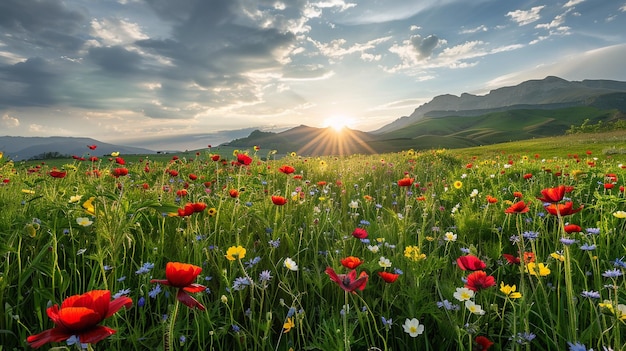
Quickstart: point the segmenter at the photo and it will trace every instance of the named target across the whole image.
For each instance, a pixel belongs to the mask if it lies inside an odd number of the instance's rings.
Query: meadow
[[[489,149],[406,151],[385,154],[332,157],[309,157],[255,148],[234,151],[211,148],[185,154],[153,157],[114,155],[89,159],[93,149],[64,162],[15,163],[0,157],[0,350],[46,349],[146,350],[626,350],[626,256],[624,183],[626,164],[621,153],[607,152],[605,146],[568,141],[554,150],[537,142],[514,149],[496,145]]]

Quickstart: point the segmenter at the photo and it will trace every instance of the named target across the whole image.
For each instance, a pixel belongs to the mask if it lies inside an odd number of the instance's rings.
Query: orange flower
[[[349,269],[354,269],[360,265],[364,262],[360,258],[352,256],[350,256],[345,258],[340,261],[343,266]]]
[[[205,307],[187,293],[196,293],[204,291],[206,289],[203,285],[192,283],[202,271],[202,268],[191,264],[176,262],[168,262],[166,266],[166,279],[153,279],[149,282],[175,287],[178,288],[177,299],[190,308],[197,308],[204,311]]]
[[[234,189],[230,189],[229,192],[230,197],[235,198],[236,198],[240,195],[239,194],[238,190]]]
[[[111,301],[111,293],[107,290],[93,290],[81,295],[70,296],[62,302],[61,307],[55,304],[47,309],[47,314],[54,323],[55,327],[38,334],[27,337],[27,341],[31,347],[38,348],[49,342],[59,342],[64,341],[73,336],[78,337],[80,343],[94,344],[117,332],[107,327],[98,325],[103,320],[111,316],[123,307],[128,308],[132,306],[132,299],[125,296],[119,297]]]
[[[571,192],[573,189],[573,187],[566,187],[564,184],[554,188],[546,188],[541,191],[543,197],[536,198],[543,202],[549,202],[554,203],[558,202],[562,200],[566,192]]]
[[[498,199],[490,195],[487,195],[486,198],[487,202],[491,204],[492,203],[497,203],[498,201]]]

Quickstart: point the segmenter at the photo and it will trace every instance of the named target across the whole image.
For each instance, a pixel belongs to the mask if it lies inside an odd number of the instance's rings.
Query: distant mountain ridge
[[[4,152],[5,157],[9,158],[15,161],[27,160],[31,158],[47,152],[57,152],[64,155],[72,155],[83,156],[87,154],[96,156],[109,155],[113,152],[119,152],[122,154],[155,154],[156,152],[148,149],[133,147],[116,145],[102,142],[91,138],[69,137],[30,137],[8,136],[0,136],[0,150]],[[95,145],[98,147],[94,150],[90,150],[87,145]]]
[[[448,94],[435,97],[431,101],[416,108],[412,114],[401,118],[373,132],[368,133],[346,129],[338,135],[329,128],[315,128],[302,125],[279,133],[254,131],[248,137],[234,140],[225,145],[244,148],[260,145],[265,149],[276,149],[283,153],[294,151],[307,155],[334,155],[354,153],[376,153],[391,152],[409,149],[460,148],[540,137],[562,135],[573,125],[579,126],[586,121],[591,124],[611,122],[626,119],[626,82],[606,80],[584,80],[580,82],[572,82],[556,77],[549,76],[544,79],[527,81],[515,86],[495,89],[482,96],[465,93],[458,96]]]
[[[487,95],[476,95],[464,93],[459,96],[448,94],[438,96],[415,109],[411,115],[402,117],[387,125],[371,133],[382,134],[397,130],[415,123],[425,117],[466,116],[476,116],[488,113],[522,108],[527,109],[556,109],[577,106],[593,106],[594,101],[600,100],[608,95],[614,96],[612,100],[625,98],[618,93],[626,94],[626,82],[607,80],[596,80],[568,81],[558,77],[550,76],[540,80],[529,80],[514,86],[504,87],[492,90]],[[623,101],[621,108],[626,108],[626,101]]]

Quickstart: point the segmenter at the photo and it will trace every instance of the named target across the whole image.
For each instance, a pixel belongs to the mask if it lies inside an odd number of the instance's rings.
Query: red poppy
[[[50,307],[46,311],[48,316],[54,322],[55,327],[47,330],[39,334],[28,336],[27,341],[31,347],[38,348],[49,342],[59,342],[64,341],[73,336],[78,336],[80,343],[94,344],[117,332],[107,327],[98,325],[103,320],[111,316],[123,307],[128,308],[132,306],[132,299],[123,295],[111,301],[111,293],[107,290],[94,290],[80,295],[70,296],[63,301],[60,307],[56,304]]]
[[[363,228],[358,227],[353,230],[352,235],[356,238],[360,239],[364,239],[368,237],[368,235],[367,231]]]
[[[354,269],[363,263],[364,261],[357,257],[351,256],[349,256],[345,258],[340,260],[341,264],[345,267],[349,269]]]
[[[486,337],[484,336],[477,336],[474,341],[475,341],[477,347],[475,348],[478,350],[484,351],[489,349],[494,343]]]
[[[241,165],[250,165],[253,159],[246,154],[242,153],[238,153],[237,156],[237,162]]]
[[[220,160],[220,156],[219,154],[215,154],[211,156],[212,161],[216,161],[215,162]]]
[[[505,210],[505,213],[509,214],[516,213],[525,213],[529,211],[528,203],[524,203],[524,201],[520,201],[516,203],[515,203]]]
[[[506,259],[509,264],[520,264],[520,258],[512,255],[510,254],[502,254],[502,256]]]
[[[610,189],[614,188],[615,184],[611,183],[604,183],[604,189],[610,190]]]
[[[486,198],[487,202],[491,204],[493,203],[497,203],[498,201],[498,199],[490,195],[487,195]]]
[[[523,194],[521,192],[517,191],[513,192],[513,195],[514,197],[520,199],[518,198],[523,198]]]
[[[319,181],[318,183],[317,181],[317,186],[318,186],[322,187],[326,185],[328,183],[325,181]]]
[[[179,175],[179,172],[176,170],[169,170],[166,172],[168,172],[170,176],[175,177]]]
[[[414,180],[414,178],[405,177],[397,181],[398,186],[405,187],[409,187],[413,184]]]
[[[467,281],[465,287],[473,291],[477,291],[491,287],[495,285],[495,278],[486,274],[486,272],[482,271],[475,271],[467,276]]]
[[[553,203],[545,207],[546,211],[555,216],[560,214],[562,216],[570,215],[578,212],[582,210],[583,206],[582,205],[578,208],[577,209],[573,209],[573,202],[567,202],[564,204],[555,204]]]
[[[558,202],[562,200],[564,196],[566,188],[564,184],[554,188],[546,188],[542,190],[541,191],[543,197],[538,197],[539,200],[543,202],[549,202],[554,203]]]
[[[194,210],[193,204],[189,203],[182,208],[179,208],[177,212],[178,212],[178,216],[183,217],[191,216],[195,211]]]
[[[609,181],[614,183],[618,181],[618,178],[616,174],[614,173],[608,173],[605,175],[605,179],[606,177],[607,181]]]
[[[187,293],[196,293],[204,291],[206,289],[203,285],[192,283],[202,271],[202,268],[191,264],[176,262],[168,262],[166,266],[166,279],[152,279],[150,282],[179,288],[177,295],[178,300],[190,308],[197,308],[204,311],[205,307]]]
[[[295,168],[291,166],[287,165],[284,165],[279,168],[279,170],[280,172],[286,174],[290,174],[295,172]]]
[[[582,228],[579,226],[575,224],[569,224],[564,226],[564,229],[566,233],[577,233],[582,231]]]
[[[380,272],[378,272],[378,275],[387,283],[393,283],[398,279],[399,275],[399,274],[392,273],[384,271]]]
[[[97,147],[97,145],[93,144],[95,145],[87,145],[87,147],[91,150],[95,150]]]
[[[192,204],[194,211],[195,212],[197,213],[202,212],[207,208],[207,204],[201,202],[197,202]]]
[[[526,173],[528,174],[524,174],[523,177],[523,178],[527,180],[528,179],[530,179],[534,176],[530,173]]]
[[[532,252],[524,252],[523,258],[524,256],[524,262],[527,263],[535,262],[535,254]]]
[[[233,198],[237,198],[239,195],[239,194],[238,190],[234,189],[230,189],[229,191],[229,195]]]
[[[64,178],[66,176],[67,172],[60,171],[56,170],[53,170],[49,172],[49,175],[54,178]]]
[[[279,196],[271,196],[271,199],[274,204],[280,206],[284,205],[287,203],[287,199],[285,197]]]
[[[189,174],[189,176],[188,176],[190,180],[194,181],[198,179],[198,176],[192,173],[193,174]]]
[[[181,189],[176,192],[177,196],[182,197],[186,196],[188,195],[188,191],[185,189]]]
[[[121,176],[125,176],[129,173],[128,169],[124,168],[116,168],[111,171],[112,175],[117,178]]]
[[[337,274],[331,267],[327,267],[325,271],[329,276],[331,280],[338,284],[343,290],[347,292],[351,292],[355,293],[357,289],[361,291],[365,288],[369,277],[365,271],[361,272],[358,278],[357,277],[356,270],[352,270],[347,274]]]
[[[486,268],[486,264],[481,260],[477,257],[473,255],[468,255],[464,256],[458,257],[456,261],[459,268],[463,270],[469,270],[473,271],[482,270]]]
[[[125,160],[121,157],[116,157],[115,162],[116,160],[116,163],[121,165],[125,165]]]

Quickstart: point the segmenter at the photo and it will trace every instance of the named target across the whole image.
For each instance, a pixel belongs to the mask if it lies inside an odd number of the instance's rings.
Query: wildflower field
[[[0,350],[51,349],[144,350],[626,350],[626,232],[625,166],[616,159],[579,150],[546,159],[535,153],[467,157],[448,150],[337,157],[306,157],[293,154],[278,158],[272,151],[256,148],[227,154],[208,148],[188,157],[171,156],[161,161],[145,157],[128,161],[124,155],[89,157],[96,145],[61,166],[18,164],[0,158]]]

